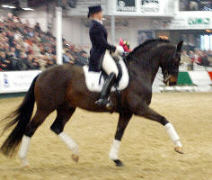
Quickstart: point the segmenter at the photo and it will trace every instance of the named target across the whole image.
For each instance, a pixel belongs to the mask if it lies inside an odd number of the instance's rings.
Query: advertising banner
[[[0,72],[0,93],[10,93],[25,92],[28,90],[35,76],[36,76],[42,71],[11,71],[9,72]]]
[[[117,0],[117,11],[122,12],[135,12],[136,10],[136,0]]]
[[[210,77],[207,71],[190,71],[188,72],[190,77],[191,77],[193,83],[200,86],[208,86],[212,84]]]
[[[211,29],[212,27],[212,19],[211,17],[201,16],[192,17],[191,15],[186,15],[182,16],[177,16],[173,19],[170,21],[166,22],[166,24],[163,24],[163,22],[160,23],[158,27],[160,27],[162,29],[178,29],[176,30],[185,29]]]
[[[212,82],[212,72],[208,72],[208,73],[210,77]]]
[[[208,17],[189,17],[187,20],[188,26],[193,27],[209,27],[211,23],[211,19]]]
[[[161,8],[160,4],[160,0],[141,0],[141,5],[140,7],[141,13],[148,14],[160,13],[160,6]]]
[[[175,14],[173,8],[175,7],[172,5],[170,5],[169,0],[117,0],[112,2],[111,5],[112,7],[112,4],[116,7],[114,13],[112,8],[108,10],[112,12],[111,13],[115,15],[126,16],[166,16],[170,17]]]

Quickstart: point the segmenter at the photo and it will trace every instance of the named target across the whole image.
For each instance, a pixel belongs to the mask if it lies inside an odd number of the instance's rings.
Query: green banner
[[[193,84],[188,72],[179,72],[178,77],[177,85],[192,85]]]

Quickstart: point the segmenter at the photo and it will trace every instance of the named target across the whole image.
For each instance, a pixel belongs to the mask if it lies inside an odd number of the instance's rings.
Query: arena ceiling
[[[21,1],[26,2],[28,1],[28,6],[31,7],[37,7],[37,6],[45,4],[50,2],[57,1],[55,0],[1,0],[0,3],[3,4],[11,4],[16,6],[16,7],[20,6]]]
[[[54,4],[59,3],[64,9],[67,5],[68,6],[75,9],[76,5],[77,0],[0,0],[0,5],[6,4],[4,5],[10,5],[14,6],[18,9],[20,9],[24,7],[22,6],[27,7],[25,6],[32,8],[36,7],[50,3],[56,3]]]

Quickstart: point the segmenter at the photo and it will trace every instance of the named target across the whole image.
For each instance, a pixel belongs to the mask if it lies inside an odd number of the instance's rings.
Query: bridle
[[[167,66],[167,69],[163,71],[164,80],[162,81],[166,84],[169,85],[169,82],[173,75],[171,75],[175,73],[169,70],[173,69],[173,67],[171,66]],[[169,57],[168,62],[169,62],[173,59],[175,59],[177,54],[178,54],[177,51],[177,46],[176,44],[175,49],[173,55]]]

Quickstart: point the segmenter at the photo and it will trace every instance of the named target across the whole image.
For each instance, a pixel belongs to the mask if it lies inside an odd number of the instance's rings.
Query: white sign
[[[6,72],[0,72],[0,93],[11,93],[24,92],[28,91],[29,88],[32,82],[32,80],[42,71],[12,71]]]
[[[158,28],[163,29],[174,29],[178,30],[183,29],[211,29],[212,27],[212,18],[208,17],[194,16],[196,17],[188,16],[178,16],[168,21],[160,21],[158,24]]]
[[[148,16],[157,17],[161,16],[165,17],[165,16],[169,17],[174,16],[175,11],[173,9],[174,7],[170,5],[170,0],[108,0],[111,4],[110,3],[111,8],[108,9],[109,14],[120,16]]]
[[[145,13],[149,14],[160,13],[160,0],[141,0],[141,12],[145,14]]]
[[[135,12],[136,10],[136,1],[134,0],[117,0],[117,11],[128,12]]]
[[[211,86],[212,82],[209,75],[207,71],[190,71],[188,72],[191,79],[194,84],[198,86],[199,90],[199,91],[206,92],[210,91],[211,90]]]

